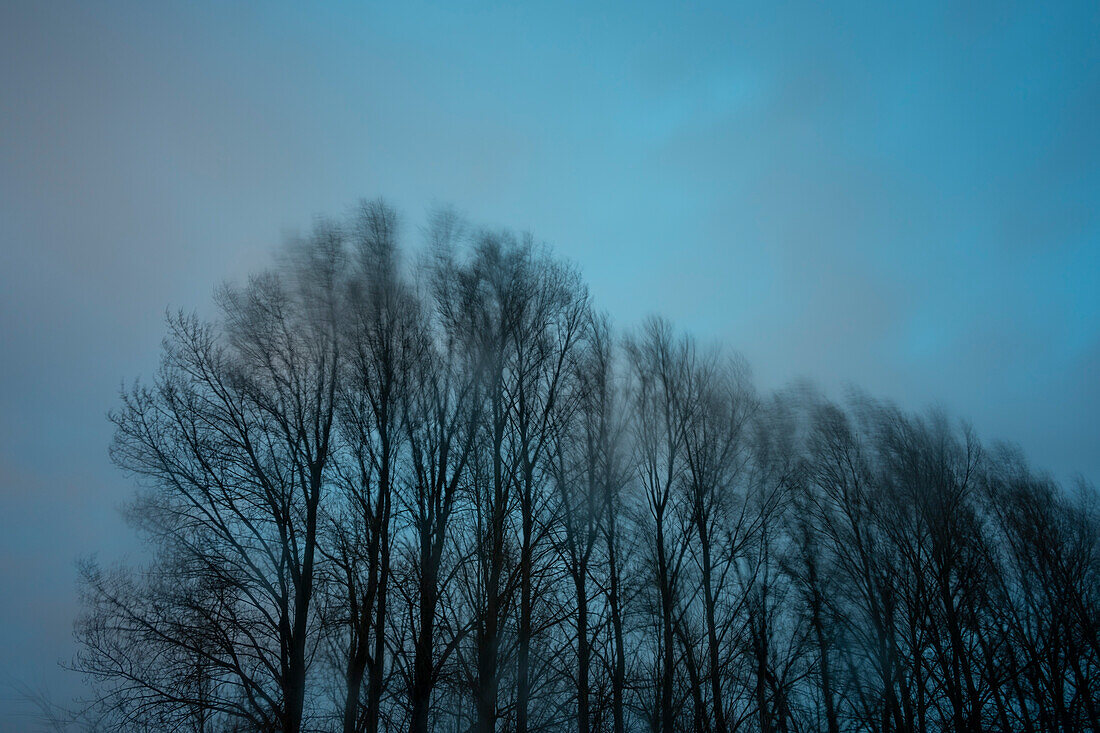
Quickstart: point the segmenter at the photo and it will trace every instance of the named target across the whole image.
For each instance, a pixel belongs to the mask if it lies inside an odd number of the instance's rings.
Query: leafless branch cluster
[[[279,268],[219,294],[220,319],[171,316],[160,373],[123,394],[112,455],[144,487],[129,512],[151,548],[147,563],[113,570],[85,565],[77,666],[95,682],[104,721],[122,730],[259,731],[720,731],[1100,731],[1100,521],[1092,490],[1067,491],[1035,473],[1011,449],[983,447],[969,429],[938,414],[913,415],[857,394],[839,405],[805,388],[759,395],[741,361],[698,344],[658,319],[622,339],[592,307],[580,276],[527,237],[471,227],[450,213],[431,216],[420,257],[403,258],[398,215],[383,202],[369,202],[346,222],[327,222],[287,248]]]

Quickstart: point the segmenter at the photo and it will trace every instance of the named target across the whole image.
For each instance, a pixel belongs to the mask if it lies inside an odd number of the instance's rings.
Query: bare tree
[[[679,584],[685,549],[681,528],[682,512],[675,495],[686,471],[684,456],[686,425],[690,415],[687,387],[694,361],[694,347],[688,340],[675,338],[669,325],[663,321],[651,320],[640,336],[629,344],[634,383],[634,461],[653,536],[653,565],[660,639],[657,663],[660,675],[657,685],[657,719],[662,733],[674,731],[674,695],[676,676],[675,630],[680,589]]]
[[[702,617],[705,634],[705,656],[713,722],[707,720],[707,727],[722,733],[728,730],[723,684],[725,673],[723,645],[726,627],[720,629],[719,596],[724,594],[729,571],[757,528],[754,522],[759,516],[745,485],[750,457],[749,422],[755,413],[755,400],[741,364],[715,355],[701,362],[690,377],[691,405],[685,431],[684,450],[689,519],[693,535],[689,548],[697,566],[702,594]]]
[[[343,709],[344,733],[362,730],[372,733],[378,730],[387,661],[387,627],[396,486],[399,481],[399,464],[407,445],[410,401],[427,347],[419,304],[399,268],[396,212],[379,200],[362,204],[350,232],[354,247],[340,334],[345,357],[339,399],[341,450],[335,474],[342,501],[330,501],[332,542],[329,557],[337,569],[335,575],[343,602],[339,606],[347,624],[346,691]],[[359,704],[364,675],[367,679],[365,710]]]
[[[447,569],[444,558],[461,489],[476,449],[481,416],[484,362],[480,351],[469,349],[473,335],[469,330],[472,325],[464,317],[465,305],[452,299],[462,294],[451,290],[452,263],[448,256],[461,232],[461,223],[453,214],[438,212],[434,217],[428,234],[433,253],[438,257],[431,266],[429,282],[438,332],[429,339],[416,381],[411,386],[409,417],[410,472],[406,502],[412,529],[412,550],[415,585],[408,603],[416,614],[412,625],[413,669],[409,686],[411,714],[410,731],[421,733],[430,729],[430,713],[433,690],[445,664],[467,631],[452,618],[446,636],[441,636],[440,605],[446,593]]]
[[[123,408],[111,416],[117,427],[112,453],[115,462],[146,480],[149,490],[132,515],[160,548],[176,584],[168,588],[160,582],[139,585],[142,602],[128,606],[106,584],[91,582],[87,587],[95,602],[122,614],[127,626],[119,641],[130,646],[139,632],[167,655],[194,659],[195,673],[210,678],[198,685],[206,707],[263,729],[300,730],[306,711],[306,681],[315,621],[312,604],[318,555],[318,513],[330,471],[339,353],[336,331],[336,295],[340,257],[338,233],[323,224],[309,240],[296,244],[284,275],[257,276],[245,290],[226,288],[219,297],[224,320],[220,328],[183,315],[172,318],[161,372],[152,387],[137,386],[124,397]],[[136,693],[159,700],[175,691],[163,688],[156,678],[132,673],[126,657],[110,660],[108,644],[89,643],[80,666],[103,677],[130,677],[124,698]],[[94,621],[83,629],[97,634],[103,627]]]
[[[573,585],[573,658],[576,666],[571,675],[575,685],[577,730],[583,733],[596,729],[593,707],[593,650],[600,647],[595,636],[606,623],[611,623],[612,644],[610,648],[613,720],[621,731],[623,683],[625,665],[618,570],[617,541],[611,515],[618,511],[616,498],[626,481],[622,458],[622,421],[615,411],[620,402],[615,383],[613,344],[606,319],[593,318],[587,325],[584,349],[574,363],[574,378],[569,382],[573,391],[559,408],[561,423],[555,437],[550,471],[557,490],[560,526],[559,553]],[[610,617],[604,622],[596,605],[596,590],[605,583],[604,593]]]

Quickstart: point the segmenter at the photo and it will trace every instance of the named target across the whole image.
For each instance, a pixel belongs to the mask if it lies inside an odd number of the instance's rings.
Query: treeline
[[[111,456],[144,486],[128,513],[149,543],[149,559],[133,569],[84,566],[77,666],[95,681],[104,726],[143,731],[762,731],[1100,731],[1100,519],[1091,489],[1062,490],[1007,447],[984,447],[968,428],[937,413],[915,415],[860,395],[837,404],[806,388],[761,395],[741,362],[653,320],[623,338],[593,308],[579,274],[525,237],[471,227],[449,213],[431,216],[420,255],[401,257],[396,212],[373,201],[345,221],[324,223],[285,250],[279,268],[218,292],[219,318],[173,315],[158,375],[123,394]]]

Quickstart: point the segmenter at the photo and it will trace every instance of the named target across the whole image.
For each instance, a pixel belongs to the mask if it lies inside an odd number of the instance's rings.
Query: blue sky
[[[65,697],[75,684],[54,665],[70,655],[76,557],[98,551],[106,560],[132,550],[131,534],[116,514],[133,489],[105,458],[111,430],[105,418],[122,380],[152,373],[167,307],[207,308],[216,283],[261,267],[285,234],[308,227],[315,214],[340,214],[361,197],[386,196],[404,212],[411,240],[427,206],[450,203],[479,222],[528,228],[582,268],[597,302],[625,329],[651,312],[744,353],[765,388],[808,376],[837,394],[850,382],[915,409],[937,404],[971,420],[984,438],[1016,440],[1033,460],[1058,475],[1100,481],[1100,10],[1096,3],[897,3],[535,4],[328,3],[324,7],[233,3],[63,3],[17,1],[0,5],[0,583],[0,649],[21,680]],[[24,727],[0,692],[0,730]]]

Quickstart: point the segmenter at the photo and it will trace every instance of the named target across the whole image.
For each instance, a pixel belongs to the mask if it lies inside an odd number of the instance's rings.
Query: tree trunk
[[[807,564],[807,570],[810,589],[811,621],[818,649],[821,691],[825,708],[828,733],[839,733],[839,726],[832,685],[832,677],[828,652],[828,645],[825,633],[822,613],[824,602],[818,583],[817,562],[815,558],[809,556]]]
[[[520,567],[520,621],[518,633],[516,733],[527,733],[530,689],[529,667],[532,619],[532,541],[533,523],[531,489],[531,470],[529,466],[525,470],[525,484],[522,499],[522,537]]]
[[[613,642],[612,699],[613,729],[615,733],[625,733],[624,704],[625,672],[625,654],[622,612],[620,605],[620,582],[616,544],[617,540],[614,507],[610,507],[608,514],[608,540],[609,594],[608,601],[610,608]]]
[[[588,636],[588,611],[586,581],[587,568],[582,562],[574,574],[574,580],[577,599],[577,621],[576,625],[577,641],[577,691],[578,729],[579,733],[590,733],[590,706],[589,702],[590,692],[589,672],[590,664],[590,650]]]
[[[673,700],[673,689],[674,679],[673,600],[662,522],[663,516],[658,513],[657,522],[658,581],[660,586],[663,645],[662,672],[659,709],[660,721],[660,730],[664,733],[671,733],[674,729]]]
[[[720,660],[716,622],[715,600],[712,585],[712,572],[709,537],[706,531],[705,520],[700,519],[697,525],[702,554],[704,603],[708,646],[709,672],[716,733],[726,733],[727,729],[721,683]]]
[[[418,611],[419,623],[414,656],[413,680],[410,695],[412,714],[409,733],[427,733],[433,680],[434,654],[434,623],[438,592],[438,559],[431,541],[430,530],[421,528],[420,553],[421,577],[420,583]]]
[[[387,599],[390,554],[388,528],[389,522],[389,498],[388,493],[383,499],[380,545],[380,557],[376,612],[373,623],[374,629],[374,648],[369,673],[367,707],[367,733],[377,733],[381,712],[381,701],[385,669],[385,630],[387,610]]]

